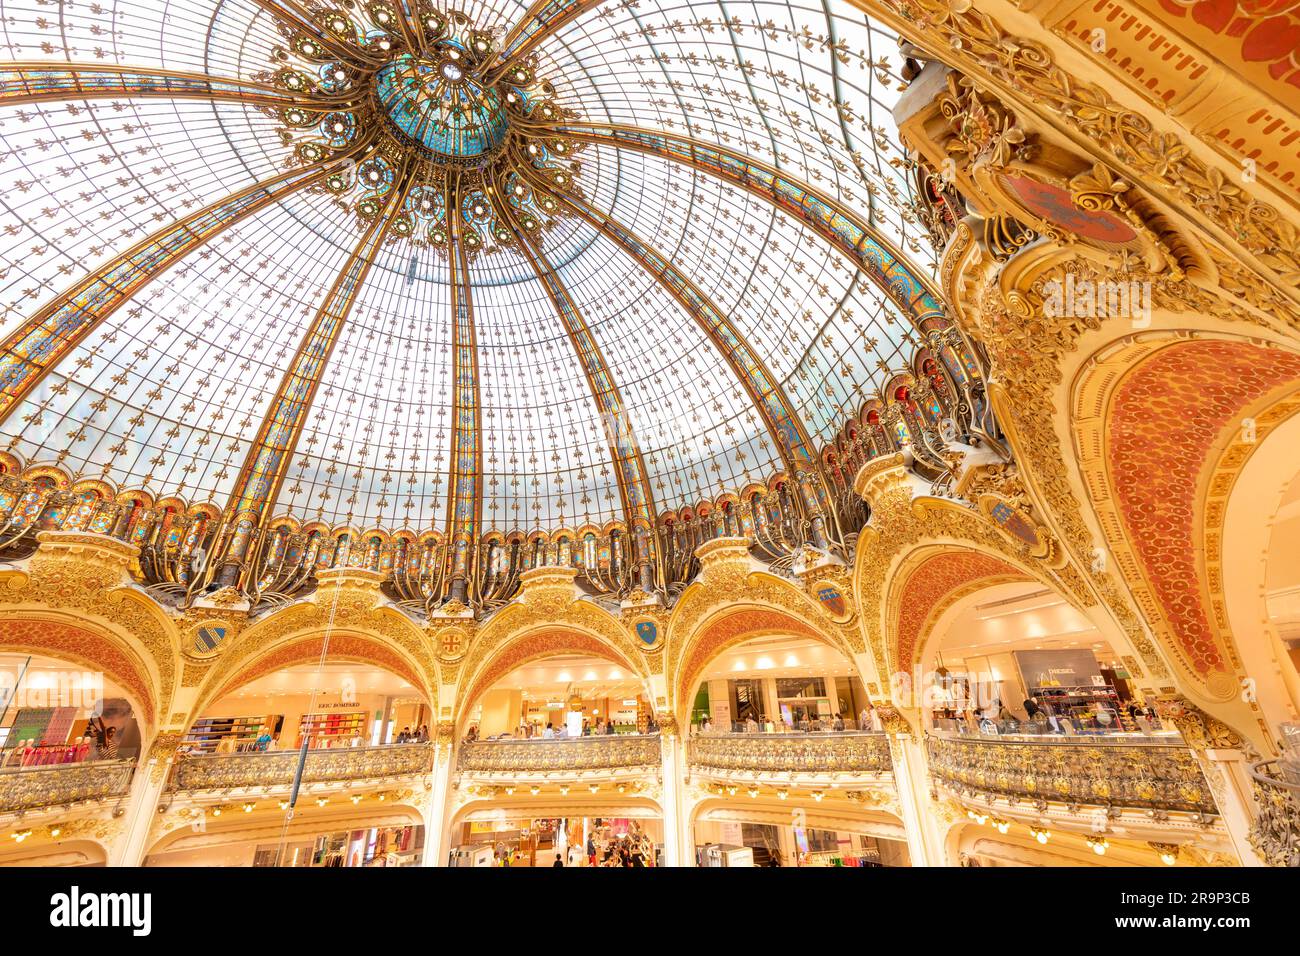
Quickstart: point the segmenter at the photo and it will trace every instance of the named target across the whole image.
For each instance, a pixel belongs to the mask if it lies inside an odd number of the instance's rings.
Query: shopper
[[[701,734],[710,734],[713,730],[713,725],[711,719],[707,716],[705,716],[701,723],[700,728]]]
[[[556,735],[552,722],[547,722],[543,734],[543,739],[553,739]]]
[[[616,733],[615,726],[612,720],[606,722],[605,735],[613,735]]]
[[[1042,715],[1048,722],[1052,729],[1052,733],[1063,733],[1060,727],[1053,705],[1048,701],[1043,701],[1039,706],[1039,710]]]
[[[834,718],[833,729],[836,732],[843,732],[845,729],[845,724],[841,714],[837,713]]]
[[[564,867],[563,855],[560,853],[556,853],[555,860],[552,866],[562,868]]]
[[[1037,699],[1033,697],[1029,697],[1024,700],[1023,705],[1026,715],[1027,720],[1032,721],[1036,719],[1041,712]]]
[[[759,731],[759,726],[752,713],[746,718],[744,725],[744,732],[747,734],[757,734]]]

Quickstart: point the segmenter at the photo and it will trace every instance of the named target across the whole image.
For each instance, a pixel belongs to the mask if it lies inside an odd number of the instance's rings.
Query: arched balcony
[[[219,796],[254,794],[275,798],[289,793],[296,779],[314,795],[389,786],[430,772],[434,752],[428,729],[430,709],[409,671],[392,654],[384,656],[392,669],[341,658],[350,648],[345,637],[335,636],[330,645],[333,655],[326,662],[303,662],[275,668],[276,658],[247,670],[196,718],[181,744],[166,788],[171,794],[206,800]],[[355,648],[358,657],[366,648]]]
[[[21,817],[31,813],[92,813],[97,806],[107,808],[126,798],[139,756],[141,735],[133,693],[100,670],[47,654],[21,654],[0,652],[0,817]]]

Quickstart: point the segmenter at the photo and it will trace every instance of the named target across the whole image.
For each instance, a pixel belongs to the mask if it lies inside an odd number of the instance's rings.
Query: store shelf
[[[262,716],[246,716],[199,718],[186,735],[184,743],[201,752],[208,753],[215,752],[222,739],[233,737],[237,745],[254,743],[261,728],[266,727],[274,729],[282,719],[282,715],[264,715]]]
[[[304,739],[308,740],[311,748],[327,747],[348,744],[353,738],[366,738],[366,711],[348,711],[343,712],[306,714],[301,718],[296,746],[300,746]]]

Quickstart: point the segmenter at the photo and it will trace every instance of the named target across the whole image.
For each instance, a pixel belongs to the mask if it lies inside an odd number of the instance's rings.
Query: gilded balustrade
[[[91,800],[120,797],[128,792],[135,761],[121,760],[0,769],[0,812],[24,811]]]
[[[1277,761],[1267,761],[1254,766],[1252,773],[1258,813],[1250,831],[1250,842],[1260,856],[1272,866],[1300,867],[1300,779],[1288,781],[1281,778]]]
[[[298,750],[254,753],[183,755],[177,759],[167,788],[173,791],[223,790],[249,787],[288,786],[292,784],[300,757]],[[302,777],[304,783],[337,782],[388,778],[427,773],[432,769],[433,744],[406,744],[387,746],[325,749],[308,751]]]
[[[659,735],[633,735],[629,734],[552,739],[537,739],[464,742],[460,747],[457,768],[461,773],[548,773],[558,771],[622,770],[641,768],[658,768],[662,759]]]
[[[1218,811],[1196,757],[1183,745],[1125,739],[1074,738],[1046,741],[938,734],[927,735],[928,766],[934,779],[954,790],[997,794],[1015,799],[1217,815]]]
[[[813,774],[876,773],[893,771],[888,742],[884,734],[847,732],[822,734],[740,734],[702,735],[692,738],[689,744],[688,761],[692,768],[704,771]]]

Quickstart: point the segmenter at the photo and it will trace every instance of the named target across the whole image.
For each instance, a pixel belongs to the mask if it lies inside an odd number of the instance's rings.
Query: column
[[[779,706],[775,678],[761,678],[763,692],[765,713],[775,726],[782,720]]]
[[[661,726],[661,774],[662,778],[661,805],[663,810],[664,844],[664,861],[666,866],[693,866],[693,841],[690,834],[690,822],[685,808],[683,792],[685,773],[685,741],[677,733],[675,721],[666,720]]]
[[[131,784],[124,816],[123,832],[111,849],[108,862],[110,866],[137,867],[142,864],[161,798],[177,748],[183,737],[183,732],[158,733],[146,749],[142,743],[142,751],[149,755],[137,770]]]
[[[896,787],[912,866],[946,866],[942,844],[930,813],[929,800],[930,785],[923,747],[912,735],[889,732],[890,748]]]
[[[1259,867],[1267,865],[1256,854],[1248,838],[1254,816],[1253,784],[1249,771],[1250,767],[1242,751],[1233,749],[1206,749],[1197,754],[1212,790],[1223,821],[1242,866]],[[1213,786],[1217,779],[1221,786]]]
[[[717,732],[729,732],[735,717],[732,712],[729,682],[725,680],[710,680],[707,684],[710,708],[710,717]]]
[[[434,758],[429,790],[423,808],[423,821],[425,829],[424,851],[421,863],[423,867],[447,866],[447,855],[451,849],[448,831],[448,809],[455,755],[453,743],[455,726],[449,722],[438,723],[434,738]]]

